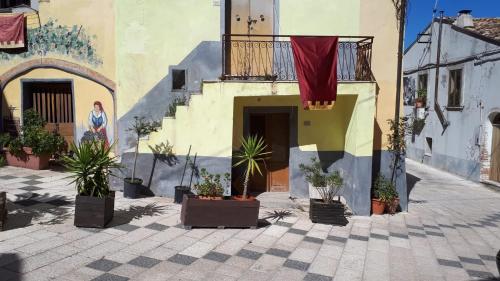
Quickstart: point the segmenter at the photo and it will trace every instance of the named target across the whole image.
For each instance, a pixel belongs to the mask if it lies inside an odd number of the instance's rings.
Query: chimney
[[[455,22],[453,23],[457,26],[463,28],[474,28],[473,17],[471,14],[472,11],[470,10],[461,10],[460,12],[459,10],[458,16]]]

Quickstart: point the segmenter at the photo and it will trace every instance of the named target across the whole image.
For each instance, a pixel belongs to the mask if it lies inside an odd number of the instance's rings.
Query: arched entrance
[[[490,169],[489,174],[489,180],[497,182],[500,182],[500,113],[497,112],[490,114],[489,119],[491,122],[492,129],[491,132]]]

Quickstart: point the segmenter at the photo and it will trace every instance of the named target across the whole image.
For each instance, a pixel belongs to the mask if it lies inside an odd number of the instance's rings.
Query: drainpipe
[[[397,75],[396,103],[395,112],[395,121],[399,123],[400,115],[401,92],[402,74],[403,53],[404,41],[404,34],[406,14],[407,0],[401,0],[399,28],[398,56]],[[396,135],[399,134],[398,130],[398,126],[396,126]]]
[[[442,29],[444,13],[443,11],[440,11],[439,29],[438,38],[437,52],[436,65],[435,81],[434,100],[434,108],[438,117],[439,120],[443,128],[443,133],[449,125],[449,123],[445,118],[438,101],[439,87],[440,62],[441,54]]]

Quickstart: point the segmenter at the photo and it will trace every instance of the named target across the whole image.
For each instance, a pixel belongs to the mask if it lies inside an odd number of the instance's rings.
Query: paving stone
[[[370,233],[370,238],[385,240],[387,240],[390,238],[386,235],[383,235],[375,233]]]
[[[259,259],[262,255],[262,253],[252,251],[244,249],[241,249],[237,254],[237,256],[241,257],[255,260]]]
[[[404,239],[408,239],[408,235],[403,233],[390,232],[390,236],[393,237],[401,238]]]
[[[322,244],[324,240],[322,239],[317,238],[313,237],[306,236],[303,240],[303,241],[310,242],[318,244]]]
[[[0,179],[7,180],[9,180],[17,178],[17,177],[9,175],[3,175],[5,176],[0,176]]]
[[[307,271],[310,265],[311,264],[299,261],[293,260],[287,259],[283,265],[283,266],[296,269],[303,271]]]
[[[424,227],[416,225],[407,224],[406,227],[412,229],[420,230],[424,230]]]
[[[129,264],[145,268],[150,268],[161,262],[160,260],[155,259],[143,256],[140,256],[128,262],[128,264]]]
[[[23,181],[22,183],[33,186],[36,185],[44,183],[41,181],[30,179],[31,180]]]
[[[34,191],[41,190],[41,188],[34,186],[26,186],[19,189],[29,191]]]
[[[37,175],[28,175],[30,176],[25,176],[22,178],[33,180],[41,179],[44,177]]]
[[[332,277],[322,275],[311,273],[307,273],[303,280],[306,281],[329,281],[333,280]]]
[[[290,228],[288,231],[290,233],[292,233],[301,235],[305,235],[309,232],[301,229]]]
[[[175,255],[168,259],[168,261],[184,265],[189,265],[196,261],[197,259],[197,258],[189,256],[178,254]]]
[[[290,256],[291,252],[289,251],[274,248],[270,248],[266,253],[267,254],[286,258]]]
[[[14,202],[14,204],[19,205],[26,207],[28,207],[38,204],[40,204],[41,203],[35,200],[29,199],[24,199],[26,200],[22,200]]]
[[[470,276],[476,278],[481,278],[485,279],[490,280],[495,277],[492,273],[483,271],[471,270],[466,270],[469,275]]]
[[[105,259],[100,259],[86,265],[87,267],[98,270],[102,271],[107,272],[111,270],[116,267],[120,266],[121,264],[114,261],[109,260]]]
[[[129,278],[121,276],[108,273],[103,274],[91,280],[94,281],[128,281],[129,279]]]
[[[203,257],[203,258],[219,262],[223,263],[224,262],[230,258],[232,256],[225,254],[213,251],[211,251]]]
[[[283,266],[283,264],[286,260],[286,258],[275,256],[265,254],[255,262],[249,269],[264,272],[272,273],[278,270]]]
[[[461,268],[463,267],[461,263],[458,261],[449,260],[443,259],[438,259],[438,262],[440,265],[452,267]]]
[[[483,255],[479,254],[479,255],[482,260],[489,261],[496,261],[496,257],[494,256],[487,255]]]
[[[139,227],[134,225],[128,224],[121,224],[123,225],[119,225],[112,227],[115,229],[116,229],[128,232],[135,230],[139,228],[141,227]]]
[[[458,256],[460,257],[458,257],[461,262],[466,263],[480,265],[484,265],[484,264],[481,259],[472,258],[464,257]]]
[[[349,237],[349,239],[357,240],[362,241],[368,241],[369,239],[369,237],[365,236],[358,235],[352,234]]]
[[[330,234],[327,238],[328,240],[336,242],[345,243],[346,243],[348,239],[347,238],[331,235]]]
[[[426,235],[437,236],[441,237],[445,237],[443,233],[431,231],[425,231]]]
[[[426,235],[421,233],[413,232],[409,231],[411,232],[408,232],[408,235],[411,236],[423,238],[424,238],[428,237]]]
[[[158,231],[162,231],[168,228],[168,226],[161,224],[157,223],[154,223],[150,224],[144,227],[146,228],[156,230]]]

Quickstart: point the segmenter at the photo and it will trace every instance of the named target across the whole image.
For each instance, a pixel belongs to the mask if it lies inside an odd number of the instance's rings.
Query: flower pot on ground
[[[38,170],[47,168],[49,165],[49,161],[52,156],[57,154],[64,150],[65,144],[64,138],[56,133],[46,131],[44,127],[46,123],[38,114],[36,111],[30,109],[25,111],[23,114],[23,124],[19,136],[8,141],[8,147],[6,155],[6,158],[8,165],[25,168]]]
[[[385,209],[385,203],[380,200],[381,199],[376,198],[372,198],[371,203],[371,207],[372,213],[376,215],[380,215],[384,213]]]
[[[174,197],[174,203],[175,203],[179,204],[183,202],[184,195],[186,195],[190,194],[190,187],[188,186],[175,186]]]
[[[426,107],[426,104],[427,92],[425,89],[421,89],[417,91],[417,97],[415,102],[415,106],[418,108],[422,108]]]
[[[113,218],[114,210],[114,192],[110,190],[108,177],[112,175],[112,169],[120,168],[120,165],[115,161],[115,157],[111,157],[110,153],[113,146],[108,147],[104,141],[92,141],[90,142],[82,142],[79,147],[72,143],[71,150],[74,152],[72,156],[67,156],[63,158],[63,163],[70,173],[77,190],[77,194],[75,202],[75,212],[74,225],[79,227],[102,228],[106,226]]]
[[[373,198],[377,199],[385,206],[385,210],[390,214],[394,214],[399,206],[399,199],[397,191],[393,183],[382,175],[378,175],[374,183],[373,194]],[[374,209],[371,210],[375,214],[379,214],[381,213],[375,213]],[[378,212],[381,210],[380,209],[375,210]],[[380,204],[377,208],[381,208]]]
[[[143,117],[139,117],[135,116],[134,121],[127,131],[131,131],[135,134],[136,146],[135,144],[134,159],[132,173],[131,177],[125,178],[124,181],[124,197],[135,199],[139,193],[138,191],[142,190],[142,184],[143,180],[139,178],[136,178],[136,168],[137,160],[139,152],[139,144],[141,138],[147,136],[153,132],[156,132],[160,126],[160,123],[156,121],[148,121]]]
[[[203,182],[196,184],[193,189],[198,195],[191,195],[185,194],[182,201],[181,216],[181,222],[186,228],[199,227],[257,227],[260,202],[249,197],[240,200],[223,198],[224,186],[228,187],[230,182],[230,174],[225,174],[223,179],[220,174],[210,174],[205,169],[201,169],[200,174]]]
[[[300,164],[299,168],[305,175],[306,180],[315,190],[314,194],[319,195],[320,199],[314,198],[310,198],[310,205],[309,216],[312,222],[317,223],[340,225],[346,225],[348,222],[345,216],[345,206],[340,200],[340,196],[337,195],[343,185],[343,179],[338,171],[327,173],[323,172],[321,164],[316,158],[311,158],[311,165]],[[336,196],[338,200],[334,200]]]

